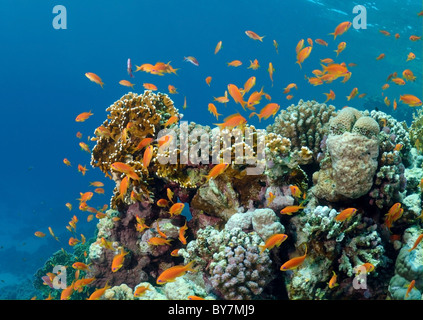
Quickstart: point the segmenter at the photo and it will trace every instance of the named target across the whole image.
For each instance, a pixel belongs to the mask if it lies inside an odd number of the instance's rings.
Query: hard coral
[[[260,254],[258,245],[263,243],[261,239],[255,232],[245,233],[239,228],[219,231],[210,226],[203,229],[199,230],[197,234],[197,239],[188,243],[187,248],[180,250],[181,255],[188,261],[194,260],[200,265],[206,268],[205,274],[217,295],[225,299],[249,299],[258,298],[266,286],[272,279],[271,261],[267,251]]]
[[[286,110],[282,110],[275,120],[274,124],[267,127],[267,131],[279,134],[283,137],[290,139],[292,146],[295,151],[300,151],[302,147],[306,147],[312,151],[313,157],[309,159],[309,164],[313,159],[317,160],[317,156],[320,151],[320,143],[326,133],[327,133],[329,120],[336,114],[335,107],[331,105],[321,104],[314,101],[306,101],[300,100],[297,105],[291,104]]]

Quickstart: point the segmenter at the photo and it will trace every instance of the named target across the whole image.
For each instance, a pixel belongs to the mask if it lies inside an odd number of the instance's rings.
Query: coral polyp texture
[[[58,252],[48,261],[48,265],[81,261],[89,266],[83,271],[84,279],[93,279],[81,291],[71,295],[72,300],[104,291],[99,299],[123,300],[206,299],[210,300],[285,299],[420,299],[423,288],[422,249],[417,242],[422,233],[420,224],[423,157],[417,147],[420,131],[414,123],[411,135],[407,125],[380,111],[359,110],[349,107],[338,110],[332,105],[304,100],[281,111],[265,131],[247,123],[232,130],[215,128],[181,120],[182,116],[166,94],[146,91],[142,94],[128,93],[109,107],[107,119],[95,131],[96,146],[92,149],[91,165],[98,168],[115,183],[110,210],[96,210],[97,228],[94,239],[74,246],[76,255],[68,255]],[[35,283],[47,294],[50,289],[39,281]],[[48,272],[47,265],[36,274],[40,278]],[[407,287],[414,279],[415,286],[406,297]],[[168,140],[160,142],[163,132]],[[170,119],[176,120],[170,125],[165,123]]]

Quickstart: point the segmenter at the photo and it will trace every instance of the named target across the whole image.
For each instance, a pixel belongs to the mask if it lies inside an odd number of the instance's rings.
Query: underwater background
[[[89,246],[70,246],[68,237],[82,235],[97,242],[97,218],[87,223],[88,213],[78,209],[80,194],[95,189],[89,183],[95,181],[104,182],[104,194],[95,193],[89,203],[92,208],[110,205],[116,183],[97,167],[90,166],[91,156],[78,145],[83,140],[92,150],[97,142],[88,139],[110,114],[106,109],[129,92],[144,94],[143,83],[153,83],[159,90],[153,92],[166,92],[185,121],[212,127],[234,112],[243,113],[249,124],[260,130],[276,123],[278,115],[292,105],[302,105],[313,100],[320,104],[326,100],[324,93],[336,92],[336,99],[326,102],[340,111],[345,105],[361,111],[380,111],[388,116],[372,116],[386,133],[401,122],[412,128],[413,114],[422,106],[413,107],[399,101],[400,95],[409,94],[422,99],[422,40],[410,41],[410,35],[422,36],[422,1],[34,1],[4,0],[0,4],[2,122],[2,168],[0,205],[0,299],[47,299],[49,287],[39,282],[53,263],[65,263],[72,256],[83,257]],[[269,269],[261,276],[268,280],[262,288],[250,288],[248,295],[225,293],[225,290],[217,290],[216,278],[203,288],[190,291],[191,294],[220,299],[403,299],[409,284],[415,279],[415,287],[407,296],[419,300],[423,289],[423,272],[421,266],[407,266],[407,259],[422,259],[421,253],[405,257],[404,267],[411,275],[395,271],[395,261],[401,248],[408,245],[402,237],[395,246],[383,229],[384,217],[395,203],[402,202],[406,219],[396,223],[401,225],[394,235],[403,236],[407,228],[413,227],[412,245],[421,228],[419,216],[421,210],[421,152],[418,125],[414,126],[414,139],[391,140],[398,153],[393,155],[395,165],[417,169],[413,172],[414,185],[398,187],[391,198],[377,206],[376,195],[372,202],[366,191],[364,196],[346,199],[345,197],[327,197],[320,188],[308,201],[315,204],[300,214],[318,215],[318,209],[329,217],[333,208],[337,213],[346,208],[357,207],[362,219],[375,219],[347,223],[377,225],[378,234],[368,241],[378,241],[384,252],[378,251],[377,258],[380,259],[379,277],[373,277],[373,289],[352,294],[352,288],[334,295],[324,289],[334,272],[341,278],[352,278],[351,270],[337,268],[347,256],[351,261],[351,268],[365,260],[351,255],[328,253],[324,262],[316,264],[315,275],[309,277],[315,286],[299,289],[292,288],[292,274],[286,276],[279,270],[281,263],[295,256],[304,255],[302,242],[296,232],[303,225],[298,212],[291,216],[280,214],[281,209],[301,202],[291,195],[295,179],[289,181],[282,175],[277,179],[280,196],[290,200],[273,208],[275,220],[283,226],[275,229],[288,234],[288,241],[267,254],[268,260],[262,263]],[[231,82],[241,88],[251,75],[258,79],[253,91],[262,89],[281,107],[273,117],[259,121],[257,116],[250,117],[230,95],[227,105],[215,103],[221,115],[218,120],[207,110],[214,97],[222,96]],[[153,251],[145,254],[159,266],[142,279],[119,282],[119,278],[108,279],[104,269],[95,276],[102,279],[71,298],[85,299],[97,288],[126,282],[132,291],[142,281],[160,287],[152,280],[162,271],[175,264],[185,264],[198,253],[188,252],[173,262],[167,258],[160,263],[162,252]],[[321,69],[321,59],[332,58],[338,62],[355,63],[349,68],[352,77],[344,83],[339,80],[314,86],[308,80],[315,69]],[[331,34],[341,22],[351,21],[357,16],[352,9],[358,4],[367,8],[367,29],[351,28],[334,40]],[[230,215],[234,215],[239,208],[254,210],[268,208],[269,190],[251,196],[251,190],[239,194],[241,201]],[[306,176],[298,180],[298,186],[305,195],[314,184],[312,176],[322,164],[316,159],[325,155],[313,154],[314,160],[296,163]],[[310,56],[300,66],[296,62],[295,48],[301,39],[324,39],[329,46],[314,43]],[[143,63],[170,62],[177,74],[165,74],[164,77],[136,70]],[[57,4],[66,7],[67,29],[55,29],[53,9]],[[412,70],[417,79],[398,85],[386,79],[396,71],[400,78],[404,69]],[[104,83],[104,87],[88,80],[85,75],[88,71],[99,75]],[[331,230],[322,228],[315,237],[322,233],[338,233],[335,239],[347,232],[331,225]],[[66,228],[74,215],[78,217],[77,232],[71,233]],[[76,115],[91,111],[93,114],[85,122],[75,122]],[[367,96],[349,100],[347,98],[355,87]],[[250,38],[244,32],[249,29],[264,37],[261,42]],[[291,89],[292,98],[282,93],[287,84],[295,83],[299,89]],[[334,53],[339,42],[346,41],[346,49],[338,54]],[[128,77],[127,60],[131,58],[134,78]],[[128,80],[135,84],[134,89],[120,85],[119,80]],[[200,66],[184,61],[184,57],[195,56]],[[325,269],[321,284],[315,278],[319,268]],[[277,287],[277,281],[286,283],[287,291],[265,287]],[[256,71],[247,67],[257,58],[260,66]],[[187,204],[181,216],[190,217],[198,212],[189,212]],[[168,84],[176,86],[178,94],[168,94]],[[268,63],[274,64],[273,82],[268,73]],[[241,60],[241,67],[230,67],[227,62]],[[189,235],[189,241],[197,241],[198,229]],[[208,237],[218,237],[217,230],[207,230]],[[130,202],[116,206],[126,213]],[[266,239],[251,239],[251,243],[263,245]],[[78,171],[78,163],[89,170],[83,175]],[[390,281],[396,274],[402,277],[395,285]],[[223,41],[221,51],[213,53],[218,42]],[[263,188],[263,184],[247,181],[246,184]],[[411,51],[416,55],[412,61],[405,61]],[[402,200],[414,195],[413,205]],[[207,202],[196,201],[203,212]],[[60,299],[60,291],[52,289],[51,294]],[[288,244],[292,250],[276,254]],[[324,108],[322,105],[305,105],[305,108]],[[181,192],[172,179],[173,192]],[[268,102],[264,97],[256,112]],[[40,231],[47,235],[39,238],[33,233]],[[55,254],[63,255],[45,264]],[[399,106],[394,110],[392,103],[395,98]],[[71,167],[63,163],[65,157],[71,162]],[[297,222],[290,222],[289,218],[299,216]],[[204,78],[213,76],[208,86]],[[113,256],[107,255],[106,262],[111,263]],[[272,131],[283,136],[283,129]],[[48,226],[59,240],[49,234]],[[179,242],[177,230],[173,243]],[[359,250],[348,243],[350,251]],[[380,32],[381,29],[390,33],[389,37]],[[384,59],[375,60],[383,52]],[[72,203],[71,211],[64,204]],[[219,229],[226,224],[219,220]],[[388,82],[389,88],[381,89]]]

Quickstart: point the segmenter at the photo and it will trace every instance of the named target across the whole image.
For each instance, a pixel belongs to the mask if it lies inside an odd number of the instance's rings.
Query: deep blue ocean
[[[33,275],[53,253],[62,248],[72,250],[68,244],[69,233],[65,227],[74,214],[79,217],[78,232],[89,238],[94,234],[96,219],[86,223],[87,213],[77,210],[80,192],[93,191],[88,182],[101,181],[105,183],[105,195],[95,194],[90,205],[98,208],[109,202],[115,184],[100,171],[89,166],[90,155],[80,149],[78,142],[83,141],[93,148],[94,143],[86,140],[107,117],[105,109],[129,91],[143,93],[143,82],[155,84],[160,92],[168,93],[168,84],[174,85],[180,93],[170,96],[186,120],[208,125],[219,122],[206,109],[214,97],[222,96],[229,82],[241,87],[252,74],[257,78],[257,91],[262,87],[282,109],[301,99],[323,101],[331,88],[336,94],[336,100],[328,102],[340,109],[347,105],[363,110],[364,99],[356,98],[348,102],[346,98],[354,87],[377,102],[374,107],[410,124],[414,109],[400,103],[396,111],[384,105],[381,88],[389,74],[410,68],[418,78],[415,82],[408,82],[405,88],[393,85],[384,93],[392,100],[405,92],[422,98],[422,41],[410,42],[409,35],[422,35],[423,18],[416,15],[423,9],[421,0],[336,1],[332,0],[273,0],[259,1],[245,0],[181,1],[159,0],[150,1],[68,0],[59,1],[1,0],[0,5],[1,138],[0,229],[0,299],[29,299],[37,294],[32,285]],[[304,76],[312,76],[311,71],[320,67],[320,59],[337,57],[334,51],[341,40],[348,44],[337,60],[357,64],[349,81],[345,83],[338,82],[313,87]],[[367,8],[367,29],[352,28],[336,41],[330,34],[338,24],[356,18],[352,8],[359,4]],[[159,76],[136,71],[133,79],[129,78],[126,67],[128,57],[134,66],[146,63],[170,62],[178,73]],[[328,47],[314,44],[313,52],[300,68],[296,63],[295,48],[299,40],[320,38],[328,42]],[[66,29],[55,29],[53,8],[59,4],[66,8]],[[222,118],[242,109],[231,100],[226,107],[217,105]],[[85,77],[86,71],[98,74],[105,84],[103,89]],[[293,97],[289,102],[281,91],[290,83],[297,83],[298,89],[292,91]],[[272,123],[272,118],[260,122],[254,117],[248,121],[261,129]],[[75,122],[76,115],[91,110],[93,114],[86,122]],[[264,37],[262,42],[253,40],[245,35],[245,30],[251,30]],[[267,71],[269,62],[275,67],[273,87]],[[135,83],[134,89],[121,86],[118,82],[124,79]],[[199,67],[183,60],[187,56],[195,56],[199,62]],[[250,60],[259,59],[259,70],[248,69]],[[238,68],[226,66],[231,60],[241,60],[244,64]],[[89,170],[84,177],[77,169],[78,164],[86,165]],[[414,52],[416,57],[413,61],[405,62],[408,52]],[[60,241],[56,241],[47,233],[49,225]],[[47,234],[45,238],[35,238],[34,231],[42,231]],[[219,40],[223,43],[221,51],[215,55],[214,50]],[[213,76],[210,88],[205,82],[206,76]],[[63,158],[70,159],[71,167],[63,165]],[[273,39],[279,44],[278,55],[273,45]],[[387,56],[381,61],[374,59],[382,53]],[[392,33],[389,37],[382,35],[380,29]],[[70,212],[65,205],[69,201],[74,207]],[[182,111],[185,96],[188,107]],[[396,32],[401,36],[396,41],[393,36]],[[81,140],[75,136],[78,131],[82,133]]]

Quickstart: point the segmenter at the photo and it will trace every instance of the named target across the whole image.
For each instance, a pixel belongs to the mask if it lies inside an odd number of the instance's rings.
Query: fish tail
[[[254,117],[252,116],[256,115],[260,118],[259,114],[255,113],[257,112],[252,112],[249,116],[249,118]]]
[[[193,259],[191,262],[190,262],[185,266],[188,272],[189,271],[195,272],[198,271],[192,268],[192,267],[195,262]]]
[[[298,61],[295,62],[298,64],[299,64],[300,68],[301,70],[302,68],[301,63]]]

